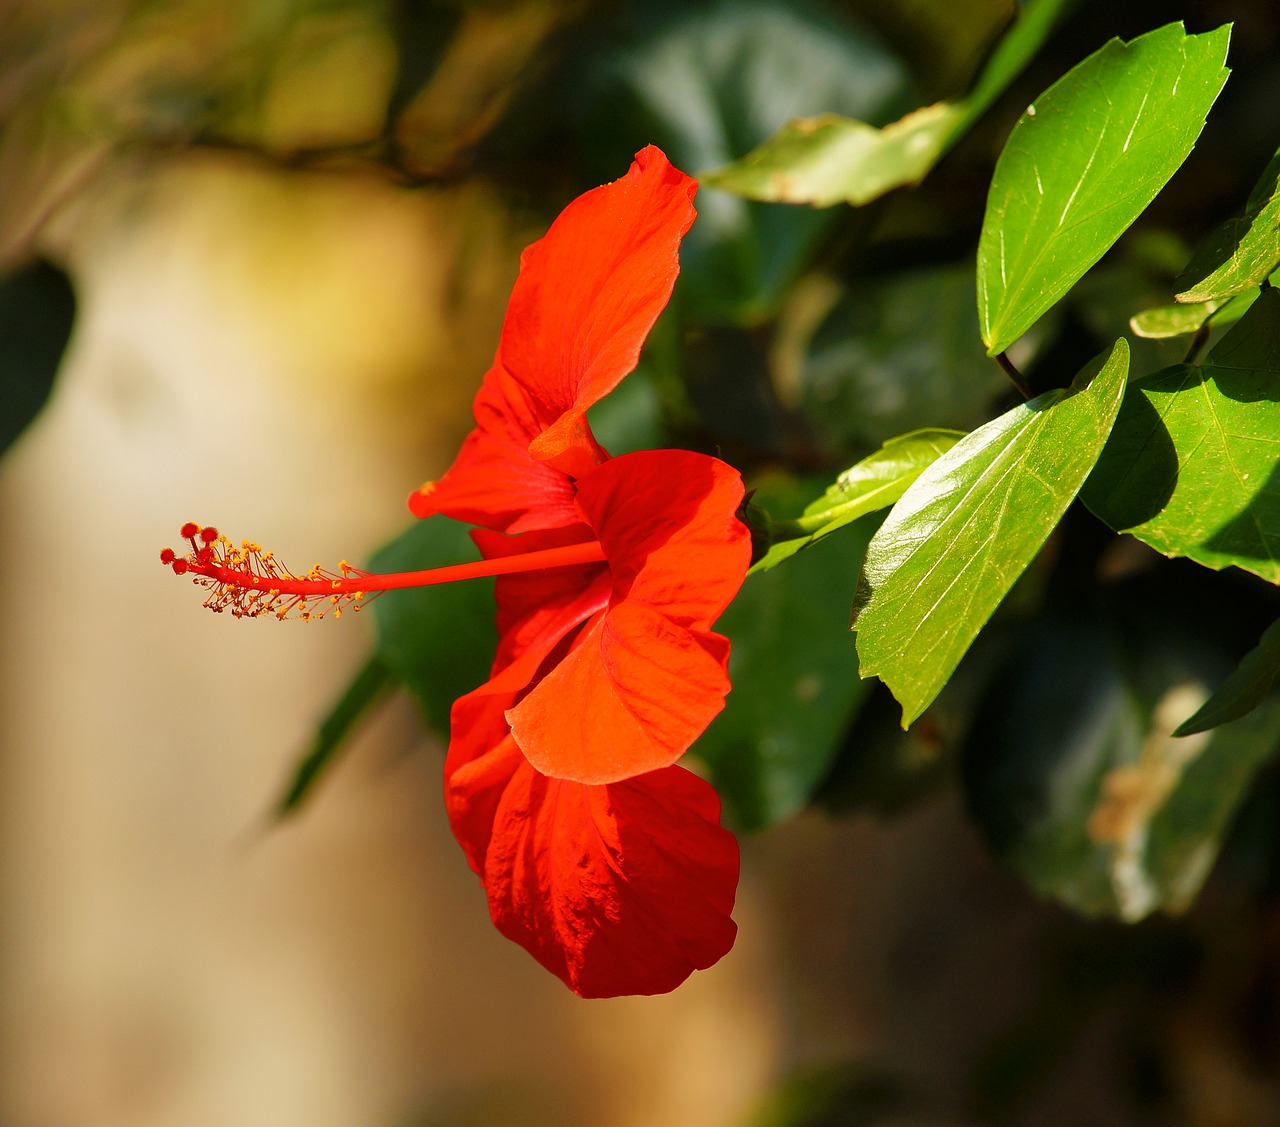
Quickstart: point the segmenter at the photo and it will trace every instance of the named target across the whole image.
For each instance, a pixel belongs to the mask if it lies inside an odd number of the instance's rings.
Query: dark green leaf
[[[731,639],[730,676],[733,686],[724,709],[694,746],[693,752],[709,765],[713,781],[739,826],[758,830],[795,814],[807,801],[825,774],[842,732],[866,689],[858,677],[856,652],[844,626],[860,559],[878,518],[872,516],[815,546],[780,569],[751,576],[714,628]],[[803,504],[805,493],[792,483],[765,483],[757,493],[771,509]]]
[[[1180,364],[1135,382],[1124,403],[1111,438],[1081,497],[1092,511],[1116,530],[1128,532],[1168,556],[1185,556],[1214,569],[1235,565],[1280,584],[1280,402],[1276,390],[1280,376],[1280,292],[1268,289],[1210,353],[1203,368]]]
[[[949,266],[906,271],[824,294],[817,284],[810,299],[801,288],[799,299],[828,302],[827,311],[797,351],[792,374],[784,374],[780,393],[798,399],[823,446],[840,459],[871,449],[892,436],[927,426],[970,429],[991,418],[993,403],[1010,389],[1005,375],[984,353],[973,314],[974,282],[972,268]]]
[[[276,816],[281,818],[296,812],[324,773],[333,763],[360,719],[395,685],[395,680],[387,666],[375,655],[369,658],[320,725],[310,748],[296,764],[291,781],[275,805]]]
[[[376,655],[413,694],[436,731],[447,736],[452,702],[487,679],[496,643],[492,580],[485,579],[388,592],[371,604],[378,632]],[[441,516],[417,522],[373,556],[369,570],[380,572],[409,571],[450,565],[480,558],[464,525]]]
[[[1247,202],[1245,214],[1224,224],[1215,231],[1193,257],[1177,282],[1185,288],[1178,296],[1178,301],[1193,302],[1220,300],[1259,285],[1280,265],[1280,151],[1271,160]]]
[[[831,111],[878,123],[893,119],[906,107],[906,68],[865,28],[816,4],[777,0],[714,6],[648,3],[635,4],[636,42],[607,59],[594,75],[598,88],[587,97],[600,116],[587,119],[590,146],[621,133],[616,152],[609,153],[608,168],[649,140],[661,146],[676,166],[691,170],[717,167],[749,151],[791,119]],[[754,324],[769,317],[833,217],[805,209],[766,207],[708,187],[698,195],[699,219],[681,245],[682,289],[690,317],[706,323]]]
[[[1252,777],[1280,741],[1280,701],[1273,700],[1248,716],[1210,732],[1177,739],[1174,729],[1202,703],[1227,662],[1180,623],[1161,630],[1154,606],[1117,628],[1114,610],[1107,629],[1088,621],[1038,623],[1010,662],[970,736],[966,775],[970,805],[997,849],[1037,890],[1083,912],[1135,921],[1158,909],[1177,912],[1189,904],[1201,887]]]
[[[777,523],[775,534],[788,525],[798,536],[775,543],[752,568],[752,572],[769,570],[779,563],[835,531],[870,513],[892,505],[925,468],[963,437],[961,432],[946,430],[920,430],[889,440],[877,451],[842,473],[823,495],[808,505],[799,520]]]
[[[1019,406],[962,439],[918,478],[890,513],[867,552],[853,613],[862,675],[880,675],[903,706],[903,727],[918,717],[939,692],[986,621],[1052,531],[1090,471],[1108,436],[1122,397],[1128,366],[1128,345],[1120,339],[1100,368],[1096,362],[1084,370],[1070,389],[1055,390]]]
[[[0,280],[0,400],[4,401],[0,415],[0,454],[8,447],[34,418],[49,396],[75,318],[75,296],[65,273],[42,261],[38,262],[10,274]]]
[[[1244,656],[1239,665],[1192,717],[1181,724],[1174,734],[1181,737],[1209,730],[1243,717],[1265,701],[1280,673],[1280,619],[1264,632],[1256,647]]]
[[[1031,0],[1014,26],[996,50],[969,98],[958,102],[942,102],[921,108],[882,128],[832,113],[792,121],[743,158],[701,176],[702,181],[749,199],[828,206],[840,202],[861,206],[897,187],[918,183],[938,160],[1018,74],[1045,39],[1065,0]]]
[[[997,164],[987,204],[978,254],[978,306],[982,335],[992,355],[1005,350],[1080,279],[1148,205],[1189,154],[1228,73],[1224,66],[1230,27],[1187,37],[1180,24],[1171,24],[1129,42],[1113,40],[1069,72],[1030,106],[1014,128]]]

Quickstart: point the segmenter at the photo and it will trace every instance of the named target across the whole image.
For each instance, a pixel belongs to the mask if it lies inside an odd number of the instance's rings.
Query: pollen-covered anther
[[[343,561],[340,575],[316,565],[299,577],[278,561],[273,552],[248,539],[236,545],[215,528],[188,522],[180,531],[192,549],[182,558],[169,547],[160,552],[161,561],[178,574],[191,574],[195,583],[208,591],[204,605],[216,613],[230,612],[235,618],[271,615],[282,620],[293,616],[307,622],[323,618],[328,611],[338,618],[343,607],[351,603],[357,610],[366,597],[364,591],[354,591],[354,580],[368,575]]]

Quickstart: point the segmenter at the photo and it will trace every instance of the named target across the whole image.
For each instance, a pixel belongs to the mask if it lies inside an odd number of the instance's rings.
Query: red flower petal
[[[616,784],[595,787],[545,777],[522,760],[502,796],[486,861],[485,880],[493,923],[584,998],[669,992],[695,971],[712,965],[731,949],[737,932],[731,916],[739,870],[738,848],[732,836],[719,825],[719,800],[711,786],[681,767],[671,767]]]
[[[493,682],[455,704],[454,735],[446,767],[446,802],[454,831],[485,886],[494,924],[582,997],[664,993],[676,987],[694,970],[711,966],[731,948],[737,931],[731,917],[739,869],[737,842],[719,824],[719,801],[711,786],[682,768],[672,767],[608,786],[591,786],[543,777],[521,755],[500,719],[511,692],[490,692]]]
[[[737,471],[713,458],[684,451],[651,451],[614,458],[578,481],[578,507],[606,550],[613,585],[607,611],[588,626],[564,658],[507,714],[517,744],[535,768],[548,776],[595,784],[613,782],[674,764],[721,709],[728,686],[728,641],[708,629],[740,588],[750,559],[750,535],[736,514],[744,493]]]
[[[519,533],[531,529],[555,528],[577,523],[580,519],[574,506],[574,484],[565,474],[532,458],[527,451],[530,443],[541,431],[521,389],[496,362],[487,375],[473,405],[477,427],[469,434],[452,466],[439,481],[429,482],[408,498],[409,509],[419,518],[441,513],[455,519],[503,532]]]
[[[526,249],[504,322],[499,350],[500,361],[527,393],[540,430],[530,449],[533,456],[575,476],[585,472],[599,459],[583,417],[587,408],[609,393],[636,365],[641,347],[656,318],[668,302],[678,271],[678,246],[696,216],[692,202],[698,183],[670,165],[662,151],[651,145],[638,153],[626,177],[587,192],[568,205],[543,238]]]

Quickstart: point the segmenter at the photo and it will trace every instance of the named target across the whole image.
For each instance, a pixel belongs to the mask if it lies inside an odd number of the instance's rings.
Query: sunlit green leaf
[[[998,161],[988,199],[978,253],[978,308],[983,337],[993,355],[1007,348],[1080,279],[1148,205],[1189,154],[1228,73],[1224,65],[1230,28],[1188,37],[1180,24],[1171,24],[1126,43],[1114,39],[1077,66],[1029,106],[1016,125]]]
[[[1169,305],[1144,310],[1130,318],[1130,327],[1136,335],[1145,339],[1166,339],[1195,334],[1217,308],[1219,303],[1211,301],[1189,305]]]
[[[1158,909],[1177,911],[1186,907],[1200,889],[1253,775],[1280,742],[1280,700],[1274,699],[1247,716],[1209,732],[1178,739],[1174,730],[1202,704],[1227,663],[1184,624],[1155,622],[1156,607],[1123,623],[1123,609],[1114,607],[1106,625],[1089,621],[1039,623],[1011,660],[970,736],[966,775],[970,806],[1000,855],[1041,892],[1083,912],[1135,921]]]
[[[841,202],[862,205],[897,187],[918,183],[962,133],[985,111],[1041,45],[1065,0],[1032,0],[997,49],[969,98],[956,102],[942,102],[919,109],[882,128],[833,113],[794,120],[741,159],[702,175],[703,181],[749,199],[828,206]]]
[[[873,515],[822,542],[781,568],[749,577],[742,590],[714,627],[732,641],[729,673],[733,686],[724,709],[694,746],[693,753],[709,765],[712,779],[739,826],[756,830],[793,815],[804,806],[824,777],[844,729],[867,688],[857,675],[857,656],[845,626],[861,556],[879,517]],[[771,510],[797,506],[813,492],[776,480],[762,484],[758,494]]]
[[[356,675],[320,725],[310,748],[295,765],[289,784],[276,803],[275,811],[278,817],[284,817],[297,811],[327,770],[332,766],[358,722],[395,684],[395,679],[384,663],[375,655],[370,657]]]
[[[1271,160],[1247,201],[1244,216],[1228,221],[1215,230],[1193,257],[1178,281],[1185,289],[1177,295],[1180,302],[1199,302],[1222,299],[1261,284],[1280,264],[1280,151]]]
[[[450,710],[455,699],[486,681],[496,644],[492,580],[484,579],[388,592],[378,597],[371,607],[377,627],[376,655],[418,700],[434,730],[447,736]],[[466,525],[439,516],[415,522],[402,535],[375,554],[369,569],[378,572],[410,571],[449,565],[479,559]]]
[[[43,262],[37,262],[0,279],[0,447],[1,454],[34,418],[48,397],[70,335],[75,315],[75,297],[66,274]]]
[[[1042,545],[1088,475],[1108,436],[1123,394],[1129,356],[1127,343],[1120,339],[1100,367],[1095,363],[1084,370],[1070,389],[1054,390],[1014,409],[962,439],[917,479],[890,513],[868,549],[853,615],[862,675],[880,675],[902,705],[904,727],[920,715],[941,689],[983,625]]]
[[[1280,673],[1280,619],[1264,632],[1256,647],[1243,658],[1238,666],[1196,713],[1176,730],[1175,735],[1186,736],[1209,730],[1244,716],[1265,701]]]
[[[917,431],[889,440],[880,449],[842,473],[823,495],[806,507],[801,517],[794,521],[780,523],[775,535],[785,527],[799,535],[775,543],[752,568],[752,572],[769,570],[779,563],[835,531],[870,513],[892,505],[924,470],[963,436],[961,432],[935,429]]]
[[[1116,530],[1128,532],[1168,556],[1186,556],[1212,569],[1234,565],[1280,584],[1280,402],[1275,391],[1280,375],[1280,292],[1268,290],[1209,354],[1203,368],[1179,364],[1136,382],[1127,396],[1111,438],[1081,497],[1092,511]]]

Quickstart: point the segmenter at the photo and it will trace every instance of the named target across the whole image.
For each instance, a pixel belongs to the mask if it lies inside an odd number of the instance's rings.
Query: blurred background
[[[1191,648],[1220,676],[1278,606],[1268,586],[1150,557],[1074,510],[937,707],[906,736],[885,693],[859,680],[846,614],[869,524],[750,585],[728,617],[738,693],[696,753],[721,790],[745,851],[735,951],[668,997],[583,1003],[498,933],[442,814],[440,704],[483,677],[490,628],[480,596],[447,632],[428,609],[401,693],[378,694],[303,808],[279,823],[272,810],[322,720],[374,651],[392,665],[397,611],[312,625],[216,619],[156,559],[187,519],[268,544],[295,568],[406,550],[404,496],[451,462],[494,347],[521,248],[579,191],[624,174],[632,153],[652,141],[692,175],[740,157],[791,118],[833,110],[880,126],[930,101],[961,96],[1019,7],[1011,0],[215,0],[9,0],[0,10],[0,725],[0,1119],[9,1127],[751,1127],[1280,1123],[1280,923],[1274,771],[1264,765],[1240,814],[1220,826],[1222,858],[1197,902],[1134,924],[1084,917],[1032,891],[1071,901],[1012,857],[990,760],[1073,729],[1097,694],[1067,686],[1046,729],[1000,710],[1023,678],[1101,668],[1072,608],[1129,606],[1159,590],[1161,630],[1120,624],[1144,645]],[[752,204],[704,187],[675,295],[634,375],[597,420],[610,450],[666,444],[721,452],[784,513],[885,438],[917,426],[973,427],[1017,400],[977,339],[971,258],[993,163],[1012,123],[1033,96],[1115,33],[1127,38],[1179,17],[1195,32],[1235,20],[1231,80],[1188,167],[1019,357],[1036,387],[1060,385],[1141,307],[1162,302],[1196,238],[1239,206],[1279,142],[1280,18],[1271,0],[1080,2],[1016,83],[922,186],[853,210]],[[1042,670],[1024,647],[1059,642]]]

